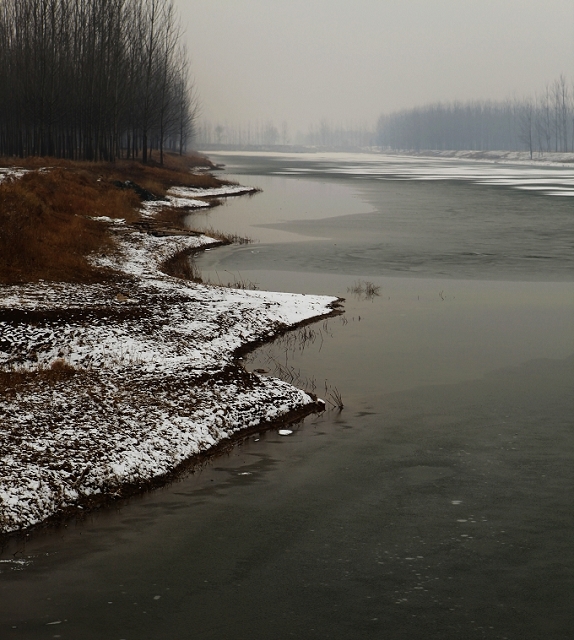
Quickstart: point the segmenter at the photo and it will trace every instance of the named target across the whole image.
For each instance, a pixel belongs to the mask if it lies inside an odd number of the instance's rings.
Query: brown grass
[[[102,216],[134,218],[138,200],[133,192],[114,189],[99,182],[87,172],[74,172],[63,169],[55,169],[48,172],[32,172],[15,181],[10,180],[0,184],[0,283],[30,282],[40,279],[72,282],[91,281],[102,277],[103,273],[93,268],[87,260],[87,256],[95,252],[113,251],[113,243],[108,233],[106,225],[88,218],[88,216]]]
[[[121,180],[119,181],[131,180],[158,197],[163,197],[171,186],[185,186],[201,188],[207,188],[220,186],[222,181],[209,174],[193,174],[187,169],[162,167],[151,164],[146,165],[136,162],[121,161],[114,164],[101,164],[96,166],[102,176],[109,181]]]
[[[113,274],[92,266],[87,259],[90,254],[114,251],[114,244],[106,224],[88,218],[103,216],[126,219],[129,223],[139,219],[140,199],[133,190],[115,187],[113,182],[130,180],[157,196],[162,196],[172,186],[216,187],[223,182],[208,174],[192,174],[190,168],[210,164],[206,159],[199,157],[183,157],[167,154],[164,167],[151,163],[145,165],[132,161],[118,161],[114,163],[92,163],[46,158],[10,159],[0,160],[0,166],[22,166],[29,169],[51,168],[47,171],[32,171],[17,180],[5,180],[0,186],[0,284],[12,284],[42,280],[69,282],[90,282],[106,280]]]
[[[119,165],[123,163],[130,164],[140,162],[136,160],[125,160],[119,159],[112,163],[102,162],[74,161],[61,158],[35,156],[31,156],[26,158],[10,157],[0,157],[0,166],[17,166],[32,169],[37,169],[49,166],[75,167],[80,166],[86,167],[109,166]],[[200,154],[191,153],[183,156],[171,153],[164,153],[164,168],[170,170],[187,171],[198,168],[203,168],[212,169],[216,167],[207,157]],[[141,166],[160,166],[153,157],[147,164]]]
[[[4,395],[8,395],[17,391],[23,387],[30,385],[48,385],[68,380],[81,372],[62,359],[55,359],[49,367],[41,367],[33,371],[18,370],[12,371],[0,371],[0,392]]]
[[[131,180],[161,198],[171,186],[187,186],[201,188],[217,187],[229,183],[216,178],[208,173],[192,173],[193,168],[214,166],[205,156],[195,155],[181,156],[174,154],[165,154],[163,167],[154,161],[150,161],[146,164],[132,160],[118,160],[114,162],[84,162],[61,159],[32,157],[23,159],[15,158],[0,158],[0,166],[17,166],[29,169],[40,169],[46,167],[58,168],[83,171],[97,177],[101,180],[110,182]]]
[[[194,282],[201,283],[202,279],[201,274],[195,263],[193,256],[194,250],[181,252],[164,262],[161,268],[163,272],[174,277]]]

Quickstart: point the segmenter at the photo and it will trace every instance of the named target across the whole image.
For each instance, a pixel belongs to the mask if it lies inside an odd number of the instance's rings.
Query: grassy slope
[[[139,198],[133,190],[117,188],[113,182],[131,180],[160,198],[172,186],[214,187],[222,183],[209,174],[192,174],[189,169],[199,166],[210,166],[209,160],[200,156],[167,156],[164,166],[124,161],[113,163],[94,163],[65,161],[48,158],[31,158],[17,164],[28,169],[50,167],[50,171],[34,171],[17,180],[7,180],[0,185],[0,284],[14,284],[42,280],[66,282],[93,282],[108,280],[113,275],[91,266],[86,257],[91,254],[114,251],[114,244],[106,226],[90,218],[99,216],[126,219],[127,223],[138,220]],[[12,166],[13,162],[0,159],[0,166]]]

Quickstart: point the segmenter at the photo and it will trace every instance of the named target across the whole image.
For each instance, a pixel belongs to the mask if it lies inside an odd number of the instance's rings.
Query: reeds
[[[375,297],[380,295],[380,287],[369,281],[357,280],[352,286],[347,288],[347,291],[356,295],[357,297],[365,299],[372,299]]]
[[[11,393],[17,391],[20,386],[32,383],[37,385],[39,381],[44,384],[53,384],[59,382],[68,380],[73,376],[77,375],[81,370],[76,368],[64,359],[58,358],[52,362],[49,366],[40,365],[32,370],[16,367],[10,370],[0,371],[0,393],[5,394]]]
[[[198,268],[195,262],[193,253],[195,250],[179,252],[161,265],[161,270],[168,275],[182,279],[198,283],[203,282],[200,270]]]
[[[301,369],[290,363],[297,352],[301,353],[307,349],[313,348],[317,353],[321,352],[325,337],[333,337],[328,318],[322,322],[322,327],[306,325],[294,330],[288,331],[282,335],[257,356],[259,362],[264,357],[264,369],[254,369],[254,373],[268,373],[300,388],[311,394],[317,394],[317,380],[312,376],[305,376]],[[324,386],[324,396],[326,404],[333,410],[343,411],[344,405],[341,392],[325,379]],[[346,322],[342,316],[342,321]]]
[[[337,387],[328,386],[326,381],[325,386],[325,395],[328,405],[329,403],[332,407],[341,411],[344,409],[344,405],[341,394]]]
[[[216,272],[217,276],[217,281],[213,281],[209,279],[202,281],[206,284],[228,288],[247,290],[259,290],[259,285],[242,276],[239,272],[237,274],[224,270],[228,277],[227,281],[222,280],[218,272]]]
[[[193,228],[194,232],[202,234],[226,244],[236,244],[243,245],[250,244],[254,242],[252,238],[236,234],[217,230],[212,227],[207,227],[199,228],[194,226]]]

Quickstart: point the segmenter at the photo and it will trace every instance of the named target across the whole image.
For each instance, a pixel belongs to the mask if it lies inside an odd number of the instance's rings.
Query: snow
[[[240,185],[225,185],[225,186],[214,188],[204,189],[185,187],[173,187],[168,192],[168,196],[177,196],[185,198],[192,197],[226,197],[247,194],[256,192],[257,189]]]
[[[89,216],[89,218],[96,221],[105,222],[109,224],[125,225],[125,219],[117,218],[111,218],[107,216]]]
[[[337,298],[231,289],[192,283],[167,276],[159,268],[165,260],[183,250],[200,250],[217,242],[203,235],[157,237],[133,229],[122,221],[104,220],[117,236],[120,249],[117,255],[93,256],[94,263],[116,269],[122,274],[116,283],[86,285],[44,282],[0,288],[0,371],[20,372],[22,383],[8,389],[0,399],[0,532],[10,532],[34,525],[59,512],[100,494],[121,495],[123,484],[143,485],[243,430],[261,426],[314,403],[312,396],[282,381],[245,372],[233,354],[248,343],[271,338],[286,327],[331,313]],[[59,377],[49,375],[58,366],[74,367]]]
[[[218,198],[242,195],[257,192],[256,188],[237,185],[226,185],[221,187],[204,189],[187,187],[173,187],[168,191],[164,200],[156,200],[148,201],[143,204],[143,215],[152,216],[159,210],[165,208],[187,209],[208,208],[213,205],[208,201],[197,198]]]
[[[29,171],[22,168],[14,167],[8,168],[0,168],[0,183],[2,183],[5,179],[9,178],[16,179],[21,177]]]
[[[570,152],[548,152],[540,153],[534,150],[532,159],[529,151],[505,151],[499,150],[481,151],[459,150],[445,150],[441,151],[405,152],[409,155],[415,155],[472,160],[515,163],[534,165],[563,164],[571,164],[574,160],[574,153]]]

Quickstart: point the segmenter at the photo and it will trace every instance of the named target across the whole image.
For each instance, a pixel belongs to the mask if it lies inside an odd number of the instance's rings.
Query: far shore
[[[376,146],[364,147],[340,147],[318,146],[286,145],[267,146],[259,145],[224,145],[211,144],[202,146],[202,152],[206,153],[215,152],[226,153],[248,152],[293,153],[361,153],[395,156],[445,158],[473,161],[513,163],[538,165],[559,164],[569,165],[574,163],[574,152],[534,152],[531,159],[529,151],[518,151],[496,150],[487,151],[471,150],[402,150],[388,149]]]

